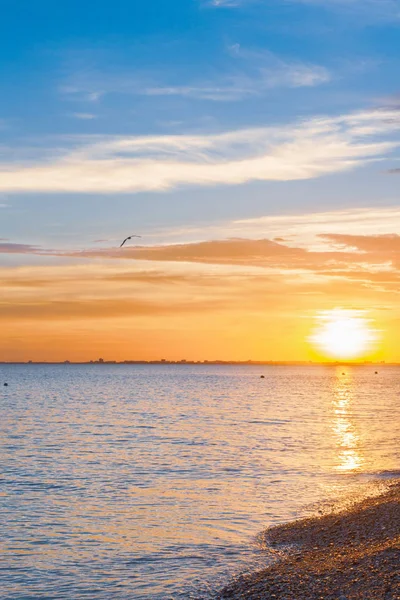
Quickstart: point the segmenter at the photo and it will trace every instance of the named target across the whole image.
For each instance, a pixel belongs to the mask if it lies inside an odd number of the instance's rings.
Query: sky
[[[400,81],[400,0],[255,0],[93,1],[3,0],[0,24],[0,245],[1,319],[0,360],[154,360],[316,360],[330,358],[311,342],[327,315],[347,314],[362,321],[376,342],[358,358],[400,362],[400,289]],[[130,234],[141,235],[119,248],[121,241]]]

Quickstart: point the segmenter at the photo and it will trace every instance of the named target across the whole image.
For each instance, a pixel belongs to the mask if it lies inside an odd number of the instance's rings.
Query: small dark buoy
[[[261,375],[260,378],[262,378],[262,379],[266,377],[263,375]]]
[[[375,374],[378,374],[377,370],[376,372],[375,370]]]
[[[4,386],[8,386],[8,382],[7,384],[5,381]]]
[[[343,372],[342,375],[345,375],[345,372]]]

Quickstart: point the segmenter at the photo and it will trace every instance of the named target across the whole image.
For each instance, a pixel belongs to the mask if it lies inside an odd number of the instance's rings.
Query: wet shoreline
[[[276,554],[277,559],[273,564],[258,572],[242,576],[222,590],[218,596],[219,600],[267,600],[271,599],[284,600],[400,600],[400,481],[396,479],[388,482],[387,490],[382,494],[354,502],[340,512],[304,519],[272,528],[263,533],[263,541],[267,550]]]

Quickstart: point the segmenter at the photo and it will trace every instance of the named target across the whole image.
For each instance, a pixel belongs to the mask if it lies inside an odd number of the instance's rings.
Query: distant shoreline
[[[195,361],[183,360],[179,361],[157,360],[148,361],[142,360],[135,360],[115,361],[111,360],[72,361],[66,360],[64,361],[0,361],[0,365],[98,365],[102,366],[107,365],[159,365],[202,366],[219,366],[223,365],[242,366],[320,366],[339,367],[337,366],[348,367],[373,367],[378,368],[400,366],[400,363],[380,362],[368,362],[370,361],[361,362],[339,361],[335,362],[329,361],[325,362],[309,361],[224,361],[217,360],[213,361]]]

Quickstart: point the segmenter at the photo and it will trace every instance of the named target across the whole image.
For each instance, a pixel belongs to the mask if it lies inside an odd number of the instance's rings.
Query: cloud
[[[305,337],[305,322],[314,312],[338,306],[376,310],[380,306],[398,315],[400,271],[400,237],[395,235],[323,234],[324,224],[318,232],[327,237],[331,250],[322,252],[291,246],[266,239],[226,239],[203,242],[147,247],[127,247],[123,252],[103,248],[74,254],[73,265],[67,255],[55,265],[0,268],[2,341],[0,352],[7,360],[18,338],[24,352],[38,352],[40,347],[46,348],[46,357],[74,358],[78,347],[86,348],[86,357],[103,356],[105,347],[111,358],[131,358],[133,336],[141,353],[149,343],[148,358],[167,356],[174,350],[187,357],[186,349],[189,338],[198,352],[199,340],[203,338],[204,359],[216,351],[215,340],[223,340],[228,358],[235,347],[249,356],[253,356],[257,338],[265,353],[266,336],[271,337],[268,346],[272,357],[279,357],[278,345],[283,336],[289,349],[293,348],[288,331],[296,331],[297,344]],[[249,350],[243,348],[250,336]],[[313,221],[327,222],[320,216]],[[69,343],[62,343],[63,336],[67,336]],[[164,334],[168,339],[163,347]],[[119,260],[123,254],[127,260]]]
[[[335,305],[338,300],[347,303],[362,302],[364,307],[397,302],[400,268],[395,262],[398,243],[394,236],[385,236],[387,245],[381,253],[379,236],[334,236],[331,242],[345,246],[330,252],[309,252],[300,248],[291,248],[266,240],[217,240],[212,242],[149,248],[147,258],[157,267],[144,269],[141,265],[146,256],[142,253],[140,262],[133,254],[134,249],[128,247],[127,254],[136,261],[127,267],[119,261],[85,264],[7,268],[0,269],[0,284],[3,292],[0,301],[0,320],[14,332],[17,325],[29,321],[43,324],[46,330],[52,330],[56,323],[93,322],[97,323],[118,320],[126,324],[134,319],[143,327],[150,327],[152,331],[171,324],[171,319],[178,319],[185,323],[185,332],[194,327],[193,315],[200,319],[217,319],[220,328],[222,319],[236,318],[251,320],[256,312],[271,319],[271,314],[280,314],[281,320],[291,310],[298,320],[298,314],[316,307]],[[106,259],[106,253],[99,250],[96,257]],[[365,250],[362,254],[353,250],[356,246]],[[119,328],[106,335],[118,335]],[[393,264],[386,264],[388,257],[392,257]],[[376,259],[377,248],[380,254]]]
[[[353,280],[353,272],[364,273],[364,278],[356,277],[358,281],[374,285],[377,283],[376,273],[385,272],[385,280],[390,280],[388,273],[398,269],[397,250],[398,239],[395,235],[372,236],[359,236],[340,234],[318,234],[326,242],[321,250],[307,249],[288,245],[267,239],[228,239],[203,242],[145,247],[127,247],[122,251],[115,249],[96,249],[69,253],[65,255],[75,258],[90,259],[117,260],[119,264],[122,258],[140,265],[146,260],[157,264],[177,265],[181,263],[190,269],[195,265],[204,268],[233,268],[249,277],[252,272],[254,277],[285,277],[288,281],[313,277]],[[132,278],[132,274],[123,274],[120,281]],[[230,277],[235,272],[230,271]],[[227,272],[222,273],[227,277]]]
[[[119,266],[115,267],[103,264],[101,270],[95,265],[74,265],[73,270],[69,264],[55,267],[46,266],[36,267],[20,267],[12,269],[11,276],[9,271],[0,272],[0,279],[3,289],[46,288],[51,289],[54,295],[54,289],[69,285],[77,287],[81,290],[86,287],[98,294],[100,289],[104,289],[104,283],[110,283],[123,285],[128,284],[131,290],[133,286],[174,286],[172,287],[184,285],[195,286],[199,285],[206,286],[214,285],[218,280],[217,276],[208,273],[188,272],[168,266],[168,270],[149,269],[144,270],[137,266],[128,268]]]
[[[165,265],[163,269],[143,269],[137,266],[126,268],[118,264],[109,265],[83,264],[60,264],[56,266],[36,266],[0,269],[0,284],[3,292],[0,301],[0,319],[35,320],[50,322],[54,320],[79,319],[114,319],[164,317],[191,315],[195,313],[202,314],[226,309],[229,296],[228,288],[235,284],[236,278],[222,286],[221,278],[212,273],[198,272],[194,267],[190,271],[179,265]]]
[[[0,301],[0,319],[42,319],[50,320],[57,319],[95,319],[158,316],[167,316],[173,314],[192,313],[218,310],[214,302],[203,302],[199,301],[183,302],[175,302],[174,304],[158,303],[147,300],[138,300],[116,299],[104,300],[96,298],[91,300],[77,300],[71,299],[67,301],[56,300],[32,301],[21,301],[16,304],[5,301]]]
[[[42,251],[39,247],[25,244],[12,243],[4,242],[6,243],[0,242],[0,254],[41,254],[49,251]]]
[[[77,251],[47,250],[40,247],[26,244],[0,243],[0,253],[29,254],[44,257],[58,257],[59,267],[5,270],[1,282],[2,289],[17,294],[13,301],[27,300],[25,290],[34,290],[36,300],[46,297],[58,302],[51,310],[61,311],[66,295],[59,290],[68,289],[71,301],[93,297],[106,300],[110,294],[114,297],[131,298],[141,299],[143,289],[151,305],[155,289],[167,302],[184,301],[204,296],[205,300],[218,289],[218,298],[233,291],[227,285],[240,285],[245,282],[274,282],[280,286],[295,286],[297,294],[301,285],[334,291],[338,285],[342,291],[355,285],[381,293],[397,294],[400,275],[400,236],[395,233],[400,227],[400,209],[391,207],[379,209],[361,209],[301,215],[276,215],[237,223],[244,237],[263,229],[269,238],[250,239],[245,237],[147,246],[127,246],[121,249],[100,247]],[[285,237],[277,236],[272,240],[273,233],[286,232]],[[107,314],[110,309],[104,303],[103,308]],[[85,311],[86,303],[78,310]]]
[[[215,225],[149,232],[145,237],[146,245],[139,243],[127,245],[120,249],[118,243],[113,243],[111,247],[99,247],[98,244],[109,244],[110,239],[93,239],[94,247],[79,250],[47,249],[34,245],[15,243],[5,239],[1,240],[0,253],[31,254],[42,256],[93,258],[175,261],[182,261],[207,257],[227,257],[248,260],[251,256],[260,258],[289,255],[294,251],[309,255],[316,252],[337,252],[340,244],[339,235],[343,240],[368,238],[385,241],[393,239],[394,232],[400,230],[400,208],[383,206],[379,208],[359,208],[315,213],[272,215],[250,219],[241,219]],[[151,245],[151,238],[164,239],[163,243]]]
[[[145,261],[152,261],[161,270],[161,264],[176,265],[180,264],[187,269],[194,267],[204,269],[210,276],[210,270],[218,267],[221,278],[231,280],[234,273],[244,278],[264,281],[271,280],[282,285],[310,285],[310,290],[320,285],[321,289],[334,291],[337,284],[343,291],[347,285],[349,290],[355,285],[382,293],[396,293],[400,274],[400,238],[397,234],[361,235],[334,233],[320,233],[316,236],[323,240],[322,249],[304,248],[286,243],[280,243],[266,239],[226,239],[203,242],[146,247],[128,247],[122,252],[115,249],[105,249],[89,250],[70,254],[73,258],[115,260],[120,264],[122,258],[140,265]],[[118,281],[129,281],[135,275],[131,273],[117,276]],[[187,281],[179,279],[179,283],[186,285]],[[157,274],[155,285],[159,282]]]
[[[359,208],[313,213],[286,215],[272,215],[250,219],[236,220],[221,228],[225,235],[238,235],[240,231],[244,237],[252,237],[262,234],[279,241],[284,241],[288,244],[309,249],[317,249],[326,248],[326,243],[321,244],[321,239],[328,241],[328,236],[321,238],[321,234],[338,233],[345,235],[385,235],[390,234],[400,229],[400,208],[383,206],[379,208]],[[276,239],[277,236],[284,239]],[[203,227],[203,236],[205,231]]]
[[[261,95],[275,88],[288,88],[313,87],[330,81],[331,75],[325,67],[297,62],[287,62],[274,58],[268,58],[269,64],[253,66],[253,74],[245,74],[245,73],[227,76],[221,79],[218,84],[210,82],[205,82],[195,85],[161,86],[146,87],[140,91],[141,94],[151,96],[180,96],[205,100],[222,101],[236,101],[250,96]]]
[[[400,0],[289,0],[293,3],[317,7],[323,10],[334,11],[342,17],[352,20],[352,25],[354,29],[366,26],[372,26],[384,23],[400,23]]]
[[[248,271],[240,271],[234,266],[218,265],[210,267],[206,265],[162,262],[153,264],[148,261],[113,261],[109,260],[91,261],[59,261],[55,264],[28,265],[10,268],[6,267],[0,267],[0,280],[5,285],[25,287],[29,282],[36,282],[39,287],[43,285],[51,287],[54,295],[54,287],[68,283],[75,289],[73,293],[74,297],[89,297],[94,290],[103,297],[107,297],[109,288],[104,284],[111,281],[120,289],[132,289],[136,287],[150,288],[153,299],[153,286],[157,285],[174,290],[184,284],[191,287],[199,285],[208,287],[220,281],[221,274],[228,275],[234,279],[242,277],[244,272],[247,277]],[[264,271],[254,268],[250,270],[255,275]],[[192,289],[189,298],[193,297]]]
[[[99,257],[119,259],[124,258],[139,260],[178,262],[193,262],[225,264],[265,264],[271,259],[276,262],[278,257],[288,257],[292,259],[300,253],[305,253],[305,249],[299,251],[266,239],[260,240],[233,239],[201,242],[189,244],[180,244],[146,247],[128,247],[122,252],[118,249],[89,250],[71,254],[75,257],[91,258]]]
[[[136,96],[180,96],[193,99],[220,102],[234,102],[253,96],[261,96],[276,88],[289,88],[312,87],[326,83],[331,80],[331,75],[327,68],[310,63],[305,63],[298,60],[283,60],[269,52],[259,53],[252,52],[246,53],[242,51],[235,55],[229,73],[219,73],[216,78],[177,84],[165,83],[158,81],[149,83],[149,75],[143,76],[139,74],[125,73],[121,75],[94,72],[73,75],[74,85],[61,86],[60,91],[70,99],[80,98],[92,102],[109,93],[126,94]],[[89,113],[74,113],[76,118],[95,118]],[[95,90],[99,87],[100,81],[103,88],[101,94]]]
[[[256,240],[242,239],[217,240],[206,242],[147,247],[129,247],[123,252],[113,249],[100,249],[69,253],[69,257],[87,259],[126,260],[142,262],[150,261],[156,264],[166,263],[171,264],[178,263],[226,266],[235,267],[248,274],[255,268],[263,269],[258,274],[263,277],[269,274],[275,277],[281,275],[292,279],[308,277],[313,273],[320,278],[322,276],[340,277],[345,271],[350,278],[352,270],[368,272],[386,271],[396,267],[396,256],[394,251],[388,248],[377,251],[379,239],[368,247],[368,240],[364,240],[367,249],[363,251],[352,242],[356,241],[362,246],[362,236],[349,236],[337,234],[328,235],[320,234],[331,243],[329,249],[319,250],[308,250],[297,247],[292,247],[265,239]]]
[[[324,238],[328,239],[343,248],[350,249],[355,248],[365,253],[382,254],[384,255],[386,259],[393,257],[400,261],[400,236],[397,234],[375,235],[356,235],[334,234],[323,234]]]
[[[8,198],[7,199],[6,195],[0,193],[0,209],[10,208],[11,205],[7,202]]]
[[[328,264],[332,266],[334,260],[339,265],[360,261],[360,255],[354,245],[346,242],[362,237],[337,234],[320,234],[331,242],[331,247],[324,251],[310,251],[304,248],[288,245],[267,239],[224,239],[190,243],[149,246],[127,246],[123,248],[100,248],[77,251],[59,251],[43,250],[35,246],[19,244],[0,244],[0,251],[6,253],[19,254],[29,254],[62,258],[101,259],[120,261],[130,260],[140,264],[144,261],[156,263],[194,263],[212,265],[232,265],[244,267],[245,270],[252,267],[265,267],[275,269],[306,269],[325,268]],[[152,280],[160,281],[160,274],[145,273],[140,275],[125,272],[116,276],[119,281],[134,281],[144,280],[148,283]]]
[[[237,130],[219,134],[128,137],[99,136],[74,138],[74,147],[58,151],[54,159],[48,148],[42,161],[0,164],[0,191],[15,192],[72,192],[92,193],[160,191],[183,186],[237,185],[252,181],[284,181],[308,179],[353,169],[377,160],[381,160],[399,146],[399,142],[384,139],[400,128],[400,111],[383,111],[377,110],[334,117],[315,118],[288,126]]]
[[[259,1],[260,0],[200,0],[201,3],[206,6],[218,8],[235,8],[252,3]]]
[[[373,9],[386,14],[389,12],[397,14],[400,9],[400,0],[290,0],[294,3],[297,3],[315,5],[319,5],[328,8],[344,8],[350,10],[358,10],[367,11]]]
[[[70,83],[64,84],[59,87],[59,92],[65,95],[70,99],[82,99],[79,97],[83,96],[83,100],[93,103],[97,102],[103,97],[106,92],[103,90],[93,89],[92,84],[89,88],[87,80],[88,76],[86,72],[82,77],[80,83]],[[87,118],[87,115],[91,115],[91,113],[73,113],[72,116],[79,118]]]
[[[262,96],[276,88],[289,88],[312,87],[331,81],[331,73],[323,66],[294,59],[284,59],[267,50],[257,51],[242,48],[238,43],[227,48],[224,70],[194,80],[182,75],[177,83],[177,68],[168,75],[168,66],[161,75],[153,72],[120,70],[117,66],[112,70],[88,68],[72,72],[68,80],[60,88],[60,92],[70,100],[81,99],[92,102],[110,93],[114,94],[140,96],[178,96],[193,99],[223,102],[238,101],[253,96]]]
[[[91,113],[73,113],[71,116],[77,119],[82,120],[92,120],[97,118],[96,115],[95,115]]]
[[[207,4],[217,7],[236,7],[244,2],[242,1],[244,0],[210,0]]]
[[[379,19],[396,21],[400,20],[400,0],[287,0],[287,3],[298,4],[320,7],[325,10],[329,10],[340,11],[341,14],[347,14],[352,17],[355,14],[368,20],[374,22],[375,19]],[[210,0],[206,5],[216,8],[236,8],[252,4],[256,4],[263,8],[263,0]],[[275,4],[281,3],[281,0],[275,0]],[[355,26],[360,26],[360,22],[355,22]]]

